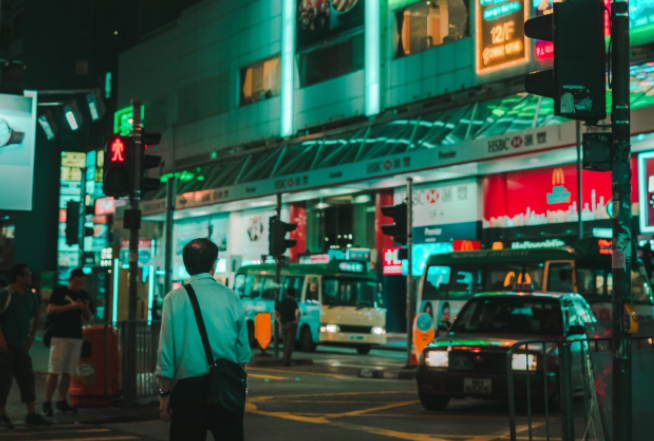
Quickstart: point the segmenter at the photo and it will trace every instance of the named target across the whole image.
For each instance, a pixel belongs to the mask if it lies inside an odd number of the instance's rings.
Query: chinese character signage
[[[0,188],[4,190],[0,192],[0,210],[15,210],[28,211],[32,209],[32,200],[36,115],[36,107],[37,103],[36,92],[25,92],[25,96],[16,95],[0,94]]]
[[[399,258],[399,252],[403,247],[392,247],[383,249],[383,264],[382,266],[384,275],[402,275],[402,262]]]
[[[654,152],[647,152],[638,155],[638,174],[639,182],[638,186],[639,194],[639,207],[640,227],[641,233],[649,233],[654,232]]]
[[[477,24],[477,73],[485,73],[509,66],[527,61],[525,47],[524,22],[528,17],[528,7],[529,3],[523,0],[476,0],[477,8],[476,20]]]

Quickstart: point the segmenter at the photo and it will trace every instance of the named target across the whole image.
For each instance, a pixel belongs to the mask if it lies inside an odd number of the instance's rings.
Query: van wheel
[[[422,405],[426,410],[435,411],[439,411],[444,410],[447,406],[451,397],[445,396],[425,394],[419,392],[419,398]]]
[[[356,347],[357,352],[362,355],[367,355],[371,350],[372,346],[370,345],[361,345]]]
[[[308,326],[304,326],[301,331],[300,336],[300,349],[305,352],[314,352],[317,345],[314,343],[310,329]]]
[[[251,348],[256,348],[259,346],[257,341],[256,341],[254,329],[254,323],[248,320],[247,325],[249,343]]]

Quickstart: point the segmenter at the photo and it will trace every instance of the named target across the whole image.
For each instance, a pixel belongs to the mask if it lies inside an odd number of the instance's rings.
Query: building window
[[[357,34],[349,39],[305,53],[300,55],[299,66],[301,87],[306,87],[363,69],[365,54],[363,34]]]
[[[459,40],[469,35],[469,12],[466,0],[435,0],[427,1],[423,0],[396,11],[396,38],[397,44],[395,56],[400,57],[421,52],[443,44]]]
[[[270,59],[259,61],[242,68],[240,71],[241,86],[240,91],[240,105],[243,106],[258,102],[279,95],[281,86],[280,75],[280,58],[276,57]]]

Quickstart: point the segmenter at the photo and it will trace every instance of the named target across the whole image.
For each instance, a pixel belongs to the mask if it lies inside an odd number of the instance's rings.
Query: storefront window
[[[421,52],[443,44],[459,40],[469,35],[469,15],[467,2],[463,0],[433,0],[429,1],[420,1],[396,11],[396,36],[397,46],[395,54],[396,58]]]
[[[300,55],[299,66],[299,70],[301,87],[306,87],[351,73],[355,71],[363,69],[364,65],[365,51],[363,34],[357,34],[347,40],[314,50]]]
[[[275,58],[259,61],[243,68],[240,71],[241,84],[240,95],[240,105],[244,106],[280,95],[281,80],[280,82],[280,57]]]

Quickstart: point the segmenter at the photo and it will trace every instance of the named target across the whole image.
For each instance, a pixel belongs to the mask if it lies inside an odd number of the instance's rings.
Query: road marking
[[[295,375],[304,375],[319,376],[335,378],[344,379],[358,379],[358,378],[350,376],[333,374],[321,373],[304,371],[290,370],[269,369],[265,368],[258,368],[248,367],[248,371],[252,371],[252,370],[268,372],[283,373]]]
[[[273,380],[287,380],[290,378],[288,377],[274,376],[270,375],[256,374],[250,373],[249,372],[248,377],[253,378],[257,378]]]
[[[48,441],[113,441],[134,440],[138,440],[139,438],[135,436],[113,436],[109,437],[103,437],[81,438],[73,438],[51,439],[46,440]],[[25,441],[43,441],[43,438],[39,438],[41,439],[27,440]]]

